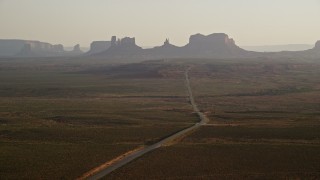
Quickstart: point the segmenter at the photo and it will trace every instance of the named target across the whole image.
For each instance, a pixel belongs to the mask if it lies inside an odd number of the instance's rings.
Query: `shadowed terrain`
[[[60,58],[48,59],[1,59],[0,114],[0,123],[1,163],[0,178],[5,179],[17,178],[52,179],[62,178],[73,179],[98,166],[136,148],[153,144],[173,133],[192,125],[198,120],[188,101],[188,95],[185,85],[184,72],[188,67],[191,88],[200,111],[206,114],[211,120],[207,125],[170,145],[159,149],[115,171],[106,177],[114,179],[160,179],[164,177],[176,179],[249,178],[319,178],[319,127],[319,111],[319,60],[293,59],[184,59],[148,61],[129,64],[125,63],[107,62],[97,59]]]
[[[103,63],[104,70],[97,71],[101,66],[100,61],[87,63],[77,59],[70,59],[66,60],[60,59],[49,60],[43,59],[2,59],[0,77],[0,141],[1,147],[0,154],[0,175],[1,179],[29,178],[34,179],[73,179],[93,168],[131,150],[157,141],[177,131],[193,125],[197,119],[188,103],[186,91],[184,85],[183,73],[179,76],[172,76],[166,71],[180,74],[179,69],[167,68],[167,66],[157,62],[138,65],[119,65]]]
[[[318,152],[320,148],[320,121],[319,116],[320,108],[318,100],[320,95],[319,86],[320,80],[319,61],[299,60],[286,60],[282,59],[272,60],[262,60],[197,60],[190,72],[191,83],[195,98],[202,112],[206,113],[211,120],[209,124],[201,128],[175,145],[161,148],[110,174],[106,179],[162,179],[163,177],[171,179],[258,179],[262,178],[273,179],[293,179],[298,178],[316,179],[320,177],[320,157]]]

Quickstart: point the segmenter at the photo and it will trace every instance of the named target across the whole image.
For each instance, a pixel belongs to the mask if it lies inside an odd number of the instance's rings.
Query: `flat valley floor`
[[[189,102],[184,76],[186,69],[190,68],[189,77],[195,100],[199,107],[210,119],[209,123],[185,137],[145,155],[108,175],[105,179],[320,179],[320,59],[236,59],[232,60],[184,59],[118,63],[117,61],[57,58],[47,59],[38,59],[0,59],[0,179],[75,179],[86,172],[131,150],[152,144],[180,130],[191,126],[199,121]]]

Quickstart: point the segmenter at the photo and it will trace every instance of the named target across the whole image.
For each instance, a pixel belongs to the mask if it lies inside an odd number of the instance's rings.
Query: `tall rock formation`
[[[74,46],[73,53],[82,54],[83,52],[81,49],[79,44],[78,44]]]
[[[36,54],[32,49],[32,48],[31,44],[26,43],[19,53],[15,54],[16,56],[31,57],[36,56]]]
[[[304,51],[307,52],[308,57],[319,58],[320,58],[320,40],[318,41],[317,41],[314,48],[308,51]]]
[[[23,41],[24,45],[22,49],[16,54],[14,55],[23,57],[26,56],[28,57],[39,56],[47,57],[52,56],[63,56],[65,52],[62,44],[55,45],[51,45],[53,44],[37,41]]]
[[[1,39],[0,42],[0,56],[3,56],[8,57],[13,56],[17,54],[23,49],[25,45],[25,41],[23,40],[17,40],[5,39]]]
[[[118,49],[128,50],[132,50],[141,49],[141,47],[137,46],[135,42],[135,38],[126,37],[122,39],[119,39],[118,42],[115,43],[114,40],[116,38],[114,35],[112,38],[112,44],[111,48]]]
[[[243,58],[266,57],[288,57],[293,58],[297,57],[302,58],[320,58],[320,40],[316,43],[314,48],[303,51],[289,51],[266,53],[247,51],[237,46],[234,40],[224,33],[216,33],[208,35],[197,34],[190,36],[188,44],[182,47],[175,46],[170,43],[169,39],[166,39],[162,46],[148,49],[143,49],[136,45],[135,38],[126,37],[118,40],[116,36],[112,36],[111,41],[98,41],[92,42],[90,51],[85,55],[105,57],[107,58],[130,59],[148,60],[155,59],[180,58]],[[23,57],[28,56],[26,57],[40,56],[44,57],[63,56],[74,56],[83,54],[80,48],[80,45],[76,45],[73,51],[64,51],[63,45],[53,45],[48,43],[36,41],[16,40],[0,40],[0,56],[12,56],[17,55]]]
[[[201,34],[198,34],[190,36],[189,40],[189,44],[186,46],[190,48],[203,49],[214,49],[233,48],[237,48],[237,47],[234,40],[229,38],[227,34],[221,33],[217,33],[206,36]]]
[[[53,45],[53,51],[58,52],[64,52],[64,48],[62,44],[56,44],[58,45]]]
[[[73,51],[65,51],[63,46],[62,44],[58,44],[54,45],[49,43],[37,41],[23,40],[0,40],[0,57],[51,57],[72,56],[79,55],[83,54],[83,53],[80,48],[80,44],[75,46]]]
[[[65,56],[78,56],[83,54],[84,53],[81,49],[79,44],[78,44],[76,45],[75,45],[72,51],[67,51],[65,52]]]
[[[90,50],[85,54],[90,55],[97,54],[107,50],[110,46],[111,48],[111,44],[113,44],[109,41],[95,41],[91,43],[90,48]]]
[[[168,58],[178,58],[182,57],[183,53],[183,49],[180,47],[173,45],[170,42],[167,38],[162,46],[155,47],[150,49],[145,49],[144,52],[144,57],[147,57],[155,59]]]
[[[320,40],[316,42],[314,49],[319,50],[320,52]]]
[[[111,46],[114,47],[117,45],[117,40],[116,36],[112,36],[111,41]]]
[[[167,38],[162,46],[149,49],[143,49],[135,44],[135,38],[124,37],[126,38],[116,40],[115,36],[112,37],[111,42],[111,47],[107,50],[97,55],[100,56],[113,57],[130,58],[137,57],[135,58],[146,59],[173,58],[222,58],[243,57],[250,53],[242,49],[236,45],[234,40],[228,37],[228,35],[221,33],[216,34],[212,34],[207,36],[199,34],[193,35],[190,37],[189,42],[186,46],[180,47],[175,46],[171,44]]]
[[[200,34],[192,35],[189,40],[189,43],[184,47],[186,51],[185,53],[189,56],[193,55],[197,57],[221,57],[226,58],[224,57],[242,56],[246,54],[246,51],[242,49],[236,45],[234,40],[230,38],[227,34],[221,33],[216,33],[207,36]]]
[[[141,47],[137,46],[135,42],[135,38],[126,37],[122,39],[118,39],[116,42],[116,36],[113,36],[111,40],[111,46],[105,51],[101,53],[95,54],[98,56],[114,57],[123,58],[129,58],[134,56],[136,57],[141,55],[143,50]]]
[[[9,56],[7,57],[14,56],[54,56],[63,54],[64,50],[63,46],[61,44],[55,45],[51,45],[53,44],[38,41],[20,40],[12,40],[8,39],[10,40],[0,40],[0,56]]]

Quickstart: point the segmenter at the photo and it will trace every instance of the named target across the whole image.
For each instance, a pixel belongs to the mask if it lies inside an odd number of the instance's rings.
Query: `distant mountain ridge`
[[[136,44],[135,38],[126,37],[118,40],[116,36],[112,36],[111,41],[95,41],[91,43],[91,46],[89,51],[85,53],[80,50],[80,45],[76,45],[72,51],[65,51],[63,45],[54,45],[38,41],[12,40],[0,40],[0,56],[29,57],[40,57],[63,56],[87,56],[103,58],[122,59],[150,60],[157,59],[182,58],[244,58],[267,57],[295,57],[320,58],[320,41],[318,41],[314,47],[307,50],[295,51],[269,52],[258,52],[245,50],[237,45],[234,40],[224,33],[215,33],[208,35],[196,34],[190,36],[188,44],[180,47],[170,43],[169,39],[166,39],[163,45],[151,48],[144,49]]]
[[[197,34],[190,36],[188,44],[184,46],[180,47],[170,44],[169,39],[166,39],[163,45],[152,48],[144,49],[140,47],[135,44],[135,38],[130,38],[128,37],[121,39],[116,40],[115,36],[112,37],[111,43],[111,47],[103,52],[90,55],[92,56],[96,56],[108,58],[124,58],[126,59],[131,58],[145,60],[150,59],[181,58],[244,58],[267,57],[297,57],[320,58],[320,41],[318,41],[315,47],[309,50],[293,51],[269,52],[258,52],[246,50],[236,45],[235,41],[226,34],[224,33],[216,33],[208,35]]]
[[[109,41],[93,41],[90,46],[90,49],[87,53],[86,51],[86,55],[88,55],[97,54],[107,50],[111,46],[111,42]]]
[[[72,51],[66,51],[64,50],[64,46],[61,44],[52,45],[52,44],[44,42],[27,40],[4,39],[0,39],[0,56],[11,57],[45,57],[66,56],[74,56],[79,55],[84,53],[80,50],[80,45],[75,45]]]
[[[230,38],[227,34],[221,33],[216,33],[207,36],[200,34],[196,34],[191,36],[187,45],[180,47],[170,44],[169,39],[167,39],[162,46],[160,46],[148,49],[144,49],[140,47],[135,44],[135,38],[124,37],[126,38],[116,40],[115,36],[112,37],[111,43],[111,47],[105,51],[97,54],[93,54],[93,56],[99,56],[113,58],[139,58],[146,59],[169,58],[227,58],[247,56],[249,51],[242,49],[236,45],[234,40]]]
[[[264,52],[273,52],[290,51],[301,51],[311,49],[315,46],[314,45],[308,44],[288,44],[284,45],[269,45],[251,46],[239,46],[242,48],[249,51]]]

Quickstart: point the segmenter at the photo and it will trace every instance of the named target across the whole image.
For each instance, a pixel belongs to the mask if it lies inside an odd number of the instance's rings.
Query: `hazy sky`
[[[39,40],[52,43],[61,43],[67,46],[79,43],[83,46],[88,46],[93,40],[109,40],[112,35],[136,37],[137,44],[142,46],[159,45],[168,37],[174,45],[182,45],[186,44],[190,35],[196,33],[209,34],[219,32],[225,32],[234,39],[238,45],[292,44],[303,43],[311,44],[320,39],[320,0],[156,0],[32,0],[0,0],[0,39],[7,39],[13,38],[20,39]]]

